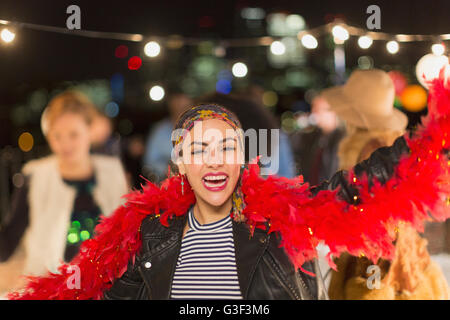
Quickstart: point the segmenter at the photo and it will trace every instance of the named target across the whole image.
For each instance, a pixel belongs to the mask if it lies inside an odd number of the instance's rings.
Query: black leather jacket
[[[312,277],[299,270],[295,270],[283,248],[280,249],[278,236],[259,229],[255,229],[254,236],[250,237],[249,227],[244,223],[233,222],[233,230],[238,277],[242,295],[244,299],[264,300],[268,299],[287,300],[328,299],[326,291],[317,261],[311,261],[304,264],[303,268],[314,273],[317,277]],[[142,246],[141,252],[136,256],[136,261],[134,265],[130,262],[128,269],[123,276],[114,283],[111,289],[104,293],[104,299],[169,299],[174,272],[181,247],[183,231],[187,221],[187,215],[170,220],[170,227],[165,227],[160,223],[158,218],[150,217],[144,220],[141,226]],[[368,159],[355,167],[355,171],[358,175],[364,172],[371,178],[376,177],[383,183],[388,180],[401,156],[409,151],[406,142],[403,138],[398,138],[392,147],[379,149]],[[344,172],[338,172],[328,181],[313,189],[313,193],[327,189],[334,189],[340,186],[339,196],[352,204],[357,191],[348,184]]]

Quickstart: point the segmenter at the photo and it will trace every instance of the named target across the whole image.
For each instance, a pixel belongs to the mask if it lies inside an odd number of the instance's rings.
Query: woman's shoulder
[[[113,156],[104,155],[96,154],[92,154],[91,156],[94,165],[95,171],[103,177],[105,181],[110,181],[110,177],[122,177],[118,173],[124,172],[124,168],[120,158]]]
[[[56,163],[55,160],[55,156],[53,155],[49,155],[47,156],[31,160],[25,163],[22,168],[22,173],[27,176],[32,174],[33,172],[37,171],[41,171],[46,167],[54,167]]]
[[[160,220],[160,215],[150,214],[143,219],[141,225],[140,230],[142,237],[151,237],[156,236],[160,237],[166,234],[172,233],[177,231],[182,230],[183,223],[185,222],[184,216],[176,217],[168,220],[168,226],[163,225]]]
[[[121,162],[120,158],[114,156],[99,154],[92,154],[91,156],[94,162],[100,165],[104,166],[115,167],[120,165],[121,166],[122,165]]]

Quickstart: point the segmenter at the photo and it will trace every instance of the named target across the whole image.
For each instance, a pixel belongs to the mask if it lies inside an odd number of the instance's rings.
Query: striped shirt
[[[171,296],[172,299],[243,299],[241,293],[238,279],[235,256],[232,223],[231,217],[229,215],[223,219],[213,223],[201,225],[195,218],[193,214],[193,206],[188,213],[188,221],[189,229],[183,239],[180,252],[177,263],[172,285]]]

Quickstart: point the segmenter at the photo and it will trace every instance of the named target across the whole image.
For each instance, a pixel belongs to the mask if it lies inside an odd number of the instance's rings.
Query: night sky
[[[309,28],[325,24],[327,15],[342,15],[348,24],[365,28],[367,16],[366,9],[368,5],[377,4],[381,9],[381,31],[390,33],[421,34],[433,34],[450,33],[450,0],[410,1],[367,1],[363,0],[345,1],[242,1],[79,1],[72,0],[44,1],[0,0],[0,19],[10,20],[64,27],[67,19],[66,8],[73,3],[81,7],[82,29],[89,30],[135,33],[149,35],[166,36],[175,34],[192,37],[207,38],[230,38],[242,36],[242,31],[236,27],[235,21],[242,7],[263,7],[267,13],[279,10],[303,15]],[[8,47],[0,45],[0,121],[7,121],[9,108],[16,103],[20,96],[35,88],[44,87],[51,87],[56,83],[67,80],[107,79],[117,72],[123,72],[129,85],[137,84],[145,80],[144,72],[132,72],[127,69],[125,63],[114,57],[114,49],[120,44],[127,44],[130,50],[130,55],[142,55],[143,44],[110,40],[95,39],[24,29],[19,29],[14,44]],[[420,57],[429,52],[430,43],[409,45],[397,55],[393,56],[388,55],[383,47],[373,49],[371,55],[378,61],[394,65],[413,65]],[[207,28],[199,26],[199,20],[205,16],[211,17],[211,26]],[[356,47],[354,52],[348,52],[349,65],[361,52]]]

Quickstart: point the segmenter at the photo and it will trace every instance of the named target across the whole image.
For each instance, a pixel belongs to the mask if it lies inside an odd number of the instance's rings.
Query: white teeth
[[[212,183],[205,181],[205,185],[208,187],[218,187],[223,186],[226,182],[226,180],[222,181],[224,182],[218,183]]]
[[[204,178],[204,179],[208,181],[221,180],[226,179],[226,176],[224,175],[220,175],[222,176],[208,176]]]

